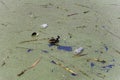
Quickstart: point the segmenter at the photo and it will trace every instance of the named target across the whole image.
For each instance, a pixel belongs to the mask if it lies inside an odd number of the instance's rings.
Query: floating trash
[[[91,61],[90,65],[92,68],[96,65],[92,62]]]
[[[49,44],[47,45],[50,47],[54,46],[55,45]]]
[[[57,49],[67,51],[72,51],[72,47],[70,46],[58,46]]]
[[[84,48],[82,47],[79,48],[74,51],[74,54],[77,55],[83,52]]]
[[[51,63],[56,64],[58,64],[53,60],[52,59]]]
[[[95,58],[91,59],[87,59],[87,62],[92,61],[94,61],[99,62],[103,64],[107,62],[104,60],[102,60]]]
[[[41,28],[47,28],[48,26],[48,24],[43,24],[42,23]]]
[[[112,62],[115,62],[115,59],[113,59]]]
[[[78,54],[76,55],[72,56],[74,57],[80,57],[88,55],[86,54]]]
[[[36,32],[34,32],[30,35],[33,37],[38,36],[40,34]]]
[[[107,52],[108,50],[108,48],[105,44],[104,47]]]
[[[50,53],[46,50],[40,50],[45,53]]]
[[[33,51],[33,49],[28,49],[27,52],[29,52]]]
[[[109,64],[111,65],[104,66],[101,68],[114,68],[112,67],[116,65],[112,64]]]
[[[57,36],[56,40],[53,36],[50,40],[49,38],[49,47],[56,45],[58,45],[60,37],[61,36]]]
[[[112,67],[116,65],[112,64],[109,64],[111,65],[107,65],[102,67],[104,71],[105,70],[107,72],[112,68],[114,68]]]
[[[68,33],[70,39],[71,37],[72,39],[72,34],[70,33]]]
[[[66,15],[69,17],[75,15],[79,14],[77,13],[74,13]]]
[[[71,73],[72,76],[77,76],[77,74],[75,73]]]
[[[89,12],[90,11],[84,11],[83,13],[85,14]]]
[[[59,42],[60,36],[57,36],[57,38],[51,37],[53,38],[49,39],[49,44],[48,45],[49,47],[53,46],[57,46],[57,49],[60,50],[68,51],[72,51],[72,47],[70,46],[62,46],[58,44]]]

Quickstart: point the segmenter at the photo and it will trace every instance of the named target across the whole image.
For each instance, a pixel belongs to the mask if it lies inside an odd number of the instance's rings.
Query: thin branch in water
[[[120,51],[116,49],[114,49],[116,53],[117,52],[119,55],[120,53]]]
[[[18,43],[20,44],[25,43],[32,42],[40,40],[49,40],[46,38],[42,38],[44,39],[38,39],[28,40],[20,42]]]
[[[120,36],[117,35],[107,29],[103,26],[104,29],[109,33],[119,39],[120,39]]]
[[[33,68],[40,62],[41,58],[42,57],[39,58],[29,67],[25,69],[18,74],[17,75],[17,76],[21,76],[22,75],[27,71]]]

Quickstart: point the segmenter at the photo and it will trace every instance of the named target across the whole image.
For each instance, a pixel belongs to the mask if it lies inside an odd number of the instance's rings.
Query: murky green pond
[[[120,18],[120,14],[119,16],[120,10],[119,11],[120,4],[120,0],[0,0],[0,58],[0,80],[120,80],[119,76],[120,72],[120,64],[119,60],[120,54],[120,35],[119,37],[120,31],[119,24]],[[79,48],[83,50],[79,53]],[[77,53],[74,52],[77,50]]]

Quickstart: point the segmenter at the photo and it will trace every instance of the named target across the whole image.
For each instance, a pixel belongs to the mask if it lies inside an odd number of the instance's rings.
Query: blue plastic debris
[[[50,47],[55,45],[49,44],[47,45]]]
[[[72,47],[70,46],[58,46],[57,49],[67,51],[72,51]]]
[[[107,52],[108,50],[108,48],[105,44],[104,47]]]
[[[112,67],[116,65],[112,64],[109,64],[111,65],[104,66],[101,68],[114,68]]]
[[[109,65],[106,67],[113,68],[114,65]]]
[[[101,67],[107,72],[112,68],[114,68],[112,67],[116,65],[113,64],[111,64],[109,65]]]
[[[90,64],[91,67],[94,67],[95,65],[92,61]]]

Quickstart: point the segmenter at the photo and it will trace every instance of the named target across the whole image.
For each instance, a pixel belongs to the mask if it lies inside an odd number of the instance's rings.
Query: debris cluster
[[[24,44],[22,43],[34,42],[32,41],[47,40],[48,42],[48,46],[50,47],[54,46],[55,49],[55,47],[59,50],[70,52],[74,52],[73,53],[74,56],[72,57],[78,56],[80,56],[78,57],[89,55],[85,53],[84,52],[85,49],[82,47],[80,47],[76,49],[73,51],[73,47],[72,46],[68,46],[62,45],[60,43],[61,39],[60,41],[61,37],[59,36],[58,35],[55,39],[54,37],[48,38],[38,39],[28,40],[20,42],[20,43]],[[100,59],[100,57],[98,58],[88,58],[86,59],[87,63],[89,63],[91,68],[92,68],[93,71],[97,65],[98,66],[99,66],[101,71],[109,72],[111,68],[112,69],[115,65],[113,64],[107,64],[107,61],[102,59]],[[52,58],[51,63],[57,65],[65,70],[70,73],[71,73],[72,76],[76,76],[80,74],[77,74],[79,73],[78,71],[79,71],[84,75],[88,77],[90,75],[88,74],[87,74],[84,72],[80,70],[77,71],[77,72],[76,71],[75,73],[76,69],[75,67],[75,71],[74,71],[67,66],[65,66],[64,61],[63,61],[59,59],[54,56],[52,56],[49,52],[49,50],[44,49],[40,51],[43,53],[47,53],[49,56],[50,57]],[[20,76],[24,74],[24,73],[32,68],[34,68],[40,61],[40,59],[36,60],[33,64],[34,65],[32,65],[19,73],[19,74],[16,75],[19,76]],[[105,78],[105,75],[101,73],[96,73],[96,76],[101,78]],[[109,51],[109,47],[105,44],[103,45],[104,51],[108,52]],[[33,51],[35,49],[30,48],[18,47],[21,48],[27,49],[27,51],[28,53]],[[35,32],[33,32],[31,36],[35,36],[38,34]],[[103,54],[103,51],[96,51],[98,50],[94,51],[98,53],[99,52]],[[104,65],[102,66],[100,66],[96,64],[100,64],[99,63]],[[70,32],[69,34],[70,38],[72,38]],[[3,65],[5,64],[4,62]]]
[[[59,59],[55,56],[51,55],[52,52],[54,52],[54,48],[58,51],[68,52],[69,53],[73,53],[71,59],[76,59],[77,56],[77,59],[83,58],[82,56],[86,57],[85,58],[84,60],[85,60],[87,64],[85,64],[90,70],[94,72],[94,71],[98,70],[102,71],[94,74],[95,75],[100,78],[105,78],[106,76],[105,74],[104,76],[104,72],[108,72],[116,66],[115,63],[109,63],[109,61],[101,58],[101,54],[104,55],[105,51],[107,53],[109,53],[109,46],[106,44],[102,45],[102,49],[104,50],[96,50],[92,52],[95,53],[101,53],[98,56],[99,57],[90,57],[89,55],[93,54],[88,52],[87,51],[88,48],[82,46],[76,47],[76,45],[74,46],[69,45],[71,44],[61,44],[62,39],[61,39],[62,37],[58,35],[57,37],[45,38],[38,38],[38,34],[39,35],[41,34],[37,32],[32,32],[31,35],[32,39],[30,40],[21,41],[19,44],[30,43],[37,41],[46,41],[47,46],[50,46],[47,48],[51,48],[52,46],[51,53],[50,50],[46,48],[47,49],[40,49],[41,53],[44,53],[48,55],[48,58],[50,58],[50,63],[51,63],[61,68],[72,75],[73,76],[77,76],[81,75],[81,74],[86,76],[89,77],[92,75],[86,72],[91,72],[89,71],[85,71],[76,66],[73,65],[75,64],[69,64],[68,62],[68,65],[72,65],[72,67],[67,65],[64,60]],[[58,6],[53,5],[55,4],[50,3],[43,5],[39,5],[42,6],[44,8],[49,8],[54,7],[54,8],[66,11],[67,15],[64,16],[68,19],[70,18],[75,19],[72,17],[77,16],[81,13],[75,12],[71,13],[67,13],[68,11],[68,9]],[[40,58],[36,60],[32,65],[18,73],[17,76],[21,76],[22,75],[27,71],[33,68],[38,65],[39,61],[40,63],[41,58]],[[82,14],[86,15],[90,13],[90,7],[84,5],[78,4],[74,4],[77,6],[83,7],[88,9],[80,12],[82,12]],[[83,25],[79,25],[75,26],[75,29],[81,29],[81,31],[86,29],[87,28],[89,29],[87,25],[88,24],[81,24]],[[120,39],[120,37],[107,29],[105,26],[102,26],[102,27],[105,31],[113,36],[118,37],[116,38]],[[44,23],[44,24],[39,25],[42,30],[46,30],[46,28],[49,29],[48,26],[49,28],[48,24]],[[74,35],[70,32],[66,32],[68,36],[67,39],[68,37],[71,41],[74,37]],[[22,47],[21,48],[25,49],[27,53],[32,53],[34,49],[30,48],[26,48]],[[116,53],[120,54],[120,51],[116,49],[114,49]],[[4,60],[1,66],[4,66],[6,63]],[[95,45],[89,45],[89,49],[93,49],[91,47]],[[95,27],[96,28],[98,28],[97,23]],[[58,23],[60,23],[59,20]],[[33,16],[32,14],[31,17]],[[97,69],[95,68],[98,67]],[[96,12],[95,14],[97,14]],[[3,23],[2,25],[4,25]],[[67,40],[66,41],[67,43]],[[53,70],[52,71],[53,73]],[[103,71],[103,73],[102,72]]]
[[[26,55],[30,54],[29,53],[34,55],[36,54],[33,54],[36,49],[36,47],[24,47],[24,43],[25,45],[36,42],[36,44],[39,45],[41,44],[37,43],[37,42],[41,42],[46,48],[42,47],[38,47],[39,52],[42,53],[39,58],[38,58],[29,66],[23,70],[22,70],[16,74],[19,78],[21,76],[30,70],[34,68],[40,63],[41,59],[43,59],[43,55],[47,55],[47,57],[46,62],[48,59],[48,61],[51,65],[55,66],[61,70],[64,70],[66,74],[70,74],[70,76],[74,76],[74,78],[78,77],[82,77],[80,76],[83,75],[90,78],[94,75],[103,79],[97,79],[99,80],[103,80],[107,76],[105,75],[117,66],[116,61],[114,58],[114,56],[112,56],[113,60],[111,63],[110,60],[101,57],[107,54],[106,58],[107,57],[112,55],[106,53],[119,53],[116,55],[119,55],[120,54],[120,50],[118,49],[112,48],[107,44],[109,43],[104,43],[103,45],[102,41],[99,42],[101,47],[101,42],[103,47],[98,50],[96,47],[95,43],[93,44],[91,44],[93,39],[89,41],[88,39],[88,45],[85,41],[84,43],[84,39],[81,39],[80,38],[82,34],[88,35],[93,31],[94,32],[100,32],[96,34],[97,35],[102,32],[101,30],[105,31],[105,34],[106,35],[108,34],[113,36],[119,40],[120,38],[120,36],[115,34],[115,33],[110,30],[105,26],[99,26],[101,23],[101,22],[106,21],[106,19],[102,21],[103,20],[99,20],[99,16],[101,19],[102,14],[97,11],[97,9],[94,9],[94,6],[90,6],[87,4],[85,5],[81,3],[79,3],[71,2],[73,3],[72,7],[76,6],[74,7],[77,9],[73,10],[71,9],[73,8],[68,9],[67,7],[69,6],[63,7],[65,2],[66,5],[66,2],[62,1],[63,6],[49,2],[48,4],[48,2],[41,5],[37,5],[35,2],[36,7],[41,7],[46,10],[52,12],[52,10],[64,11],[63,12],[65,13],[60,13],[55,15],[58,17],[51,16],[50,14],[49,19],[50,19],[57,24],[60,25],[60,29],[64,31],[61,27],[63,28],[61,25],[61,23],[66,24],[64,25],[71,29],[71,30],[68,30],[63,33],[62,33],[62,35],[66,36],[67,39],[64,41],[67,43],[62,43],[62,36],[60,36],[61,34],[55,35],[56,34],[50,34],[49,31],[53,32],[52,31],[50,28],[51,26],[47,23],[46,22],[38,25],[41,30],[30,32],[29,37],[30,39],[23,40],[19,42],[19,45],[23,45],[15,48],[17,49],[21,49],[25,50]],[[29,8],[28,10],[29,5],[27,8],[19,11],[26,11],[24,10],[30,11],[28,14],[29,17],[33,19],[28,21],[30,21],[30,23],[37,23],[34,21],[40,20],[44,17],[39,17],[39,15],[36,16],[32,11],[35,11],[33,10],[29,10],[36,8]],[[69,62],[68,63],[66,59],[61,58],[66,56],[63,56],[59,58],[56,56],[51,53],[53,53],[59,54],[59,52],[65,54],[70,53],[67,58],[69,58]],[[0,64],[2,68],[6,67],[8,63],[8,61],[7,63],[9,57],[7,57],[0,61],[1,62]],[[0,24],[2,27],[10,29],[9,28],[9,22],[6,21],[7,23],[4,22]],[[0,2],[7,10],[11,11],[4,1],[0,1]],[[80,33],[74,34],[75,32],[72,33],[72,29],[73,29],[73,31],[77,30],[81,32]],[[77,40],[75,40],[73,44],[71,45],[72,40],[75,39],[80,39],[77,43]],[[63,80],[78,80],[76,79],[60,79]],[[86,70],[83,70],[79,67],[85,67],[84,69],[86,68]],[[71,23],[72,21],[74,21],[76,22],[71,25]],[[92,21],[89,20],[95,19],[96,22]],[[51,72],[55,72],[52,68]],[[38,10],[36,13],[39,11],[39,8],[35,9]],[[93,37],[95,33],[92,33],[92,35]],[[57,51],[55,52],[54,52],[54,48]],[[89,79],[92,80],[98,80],[96,79]],[[92,15],[90,14],[89,16],[89,13],[93,13]],[[44,19],[44,21],[47,21],[47,19]],[[28,31],[32,31],[30,28]],[[114,52],[109,51],[112,49],[113,51]],[[29,24],[32,25],[37,25],[35,24]],[[102,24],[106,24],[106,22],[105,22]],[[97,24],[92,24],[94,23],[99,23]],[[81,37],[83,38],[84,38],[84,35]],[[77,65],[77,62],[80,62],[80,64],[78,63]],[[91,75],[92,71],[94,73]],[[120,17],[116,18],[119,19],[120,19]],[[79,35],[80,34],[78,37],[75,35]],[[29,3],[27,4],[31,4],[33,3]],[[70,19],[70,21],[66,21]],[[94,27],[93,29],[90,27]],[[43,34],[41,37],[41,33]],[[59,16],[63,15],[62,16],[62,17]],[[55,31],[55,29],[52,30]],[[42,43],[43,40],[44,43]],[[88,51],[91,50],[91,52]],[[87,2],[82,2],[85,3]],[[15,10],[14,13],[16,12]],[[78,16],[81,15],[83,16]],[[13,31],[15,30],[10,30]],[[105,38],[106,36],[104,36],[104,37]],[[82,44],[83,46],[80,45]],[[45,49],[40,49],[43,48]],[[95,52],[95,57],[94,55]],[[75,63],[76,65],[73,64]],[[67,33],[67,37],[66,35]],[[100,36],[103,36],[104,34],[103,35]],[[68,44],[67,42],[68,40]],[[71,59],[71,63],[70,61]]]

